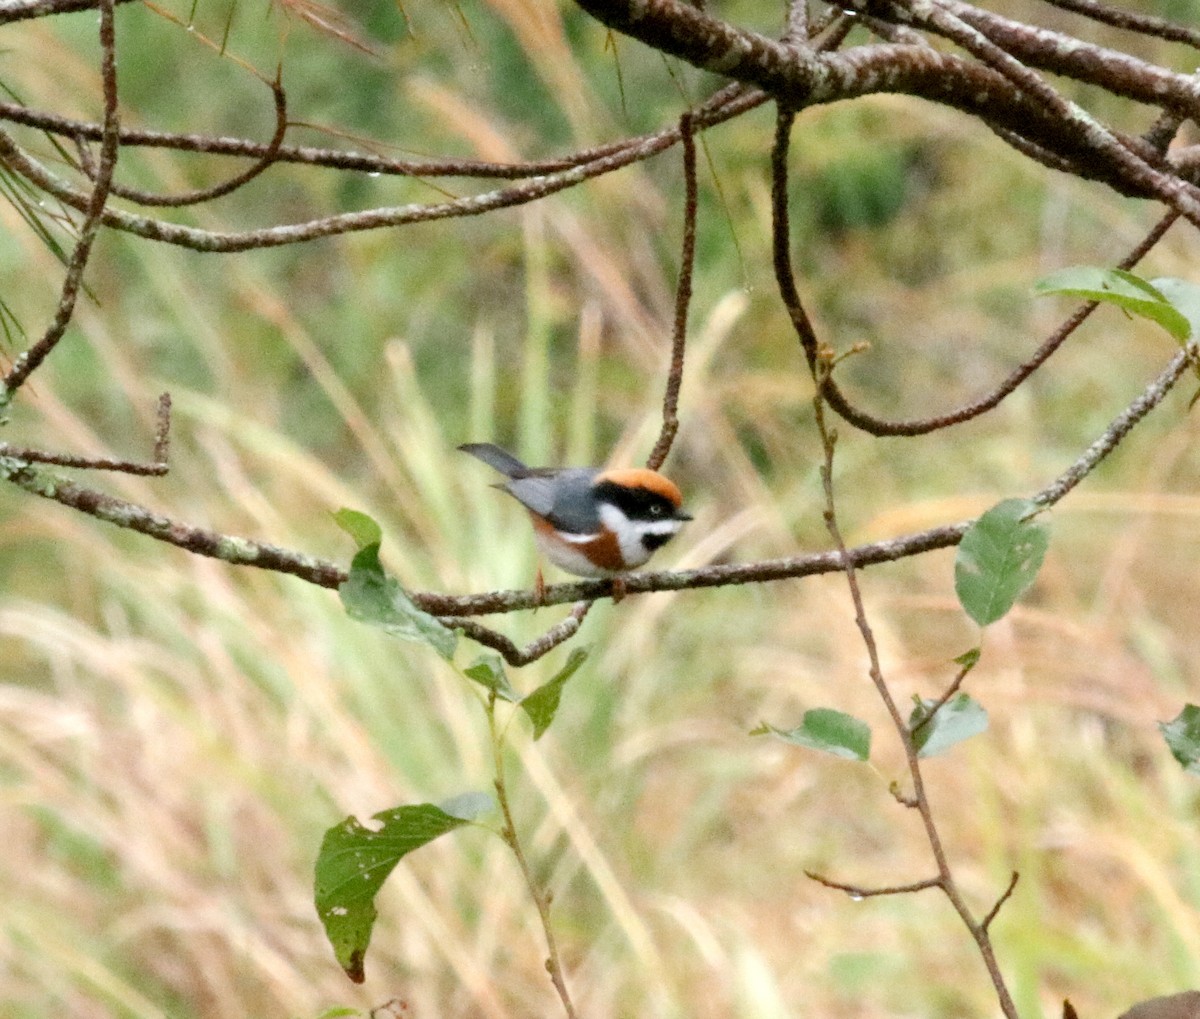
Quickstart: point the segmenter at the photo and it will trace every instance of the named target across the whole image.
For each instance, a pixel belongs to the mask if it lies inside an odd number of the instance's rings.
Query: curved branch
[[[107,208],[102,215],[103,224],[135,235],[207,253],[226,253],[281,246],[347,233],[394,227],[414,223],[482,214],[535,201],[593,178],[662,153],[680,140],[677,125],[613,153],[560,172],[534,178],[518,185],[436,204],[412,204],[334,215],[302,223],[240,232],[207,231]],[[0,162],[71,207],[84,208],[88,197],[69,185],[24,152],[6,132],[0,131]],[[695,124],[707,126],[727,120],[766,101],[764,96],[751,90],[723,90],[712,97],[706,107],[695,112]]]
[[[1200,224],[1200,203],[1182,189],[1183,185],[1153,170],[1162,161],[1152,148],[1135,139],[1075,120],[1066,132],[1058,104],[1048,106],[1044,96],[1026,93],[998,71],[965,58],[923,46],[887,43],[857,47],[830,55],[782,43],[716,19],[679,0],[575,0],[586,11],[602,23],[698,67],[761,88],[779,102],[795,109],[879,93],[906,94],[953,107],[1014,133],[1067,160],[1081,173],[1103,181],[1120,193],[1141,197],[1158,196]],[[1188,104],[1196,98],[1196,82],[1188,76],[1176,75],[1158,101],[1163,104]],[[1114,151],[1113,140],[1123,149]]]
[[[286,96],[278,76],[274,81],[268,83],[273,92],[276,123],[274,134],[262,153],[250,167],[228,179],[210,187],[197,189],[177,195],[159,195],[113,183],[110,187],[110,193],[146,206],[169,207],[181,207],[203,203],[228,195],[258,177],[277,161],[277,157],[288,127]],[[87,149],[81,138],[76,138],[84,172],[90,177],[94,176]]]
[[[1200,82],[1193,76],[1184,76],[1118,51],[1090,43],[1056,31],[1021,22],[957,1],[941,0],[941,6],[1024,64],[1103,88],[1113,94],[1155,107],[1173,105],[1193,116],[1200,110]],[[906,25],[918,24],[904,0],[864,0],[863,7],[872,16]]]
[[[95,181],[89,193],[82,196],[78,207],[85,215],[74,250],[68,264],[54,318],[40,339],[16,359],[0,383],[0,413],[8,405],[16,391],[40,365],[61,340],[73,316],[84,272],[104,215],[119,151],[119,133],[114,14],[114,0],[100,0],[99,36],[101,49],[101,72],[104,104],[103,117],[103,135],[100,164]]]

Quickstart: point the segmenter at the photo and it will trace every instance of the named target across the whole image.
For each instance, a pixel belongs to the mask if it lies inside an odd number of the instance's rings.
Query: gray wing
[[[590,491],[592,482],[598,471],[587,468],[571,468],[554,472],[554,476],[533,474],[527,477],[516,479],[500,486],[530,510],[544,517],[555,527],[566,532],[582,534],[593,533],[600,525]]]

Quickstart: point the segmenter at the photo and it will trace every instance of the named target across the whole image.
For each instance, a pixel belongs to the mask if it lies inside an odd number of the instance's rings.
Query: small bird
[[[676,485],[662,475],[649,469],[532,468],[492,443],[470,443],[457,447],[504,474],[510,480],[494,485],[510,494],[529,511],[539,549],[549,560],[567,572],[578,576],[614,578],[613,599],[619,601],[625,591],[619,575],[646,563],[654,552],[676,535],[691,517],[681,509],[682,496]],[[541,602],[545,587],[539,568],[536,589]]]

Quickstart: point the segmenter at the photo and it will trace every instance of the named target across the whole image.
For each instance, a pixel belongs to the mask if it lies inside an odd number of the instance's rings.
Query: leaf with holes
[[[1032,584],[1043,561],[1048,545],[1048,530],[1041,522],[1027,518],[1038,508],[1031,501],[1014,499],[1002,502],[982,515],[965,534],[957,550],[955,566],[955,585],[960,604],[979,626],[986,626],[1005,615],[1017,599]]]
[[[438,837],[468,823],[468,819],[447,812],[431,803],[399,807],[373,815],[379,828],[368,828],[351,815],[325,833],[315,868],[315,906],[338,961],[352,981],[360,984],[364,979],[364,961],[377,913],[374,903],[375,895],[401,858]]]

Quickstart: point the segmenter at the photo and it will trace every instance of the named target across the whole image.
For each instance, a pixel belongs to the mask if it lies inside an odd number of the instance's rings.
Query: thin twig
[[[682,145],[685,188],[684,205],[684,223],[681,249],[679,279],[677,286],[670,367],[664,395],[662,416],[663,420],[660,435],[647,460],[646,466],[652,470],[658,470],[666,460],[679,427],[677,411],[684,370],[688,314],[691,299],[695,257],[696,227],[698,203],[698,188],[696,164],[696,151],[691,113],[685,113],[680,117],[679,128]]]
[[[986,929],[980,927],[963,899],[947,857],[925,785],[918,751],[886,680],[873,630],[868,618],[855,567],[849,557],[837,516],[833,471],[836,437],[826,422],[823,378],[828,376],[835,362],[833,351],[823,346],[817,353],[814,370],[815,393],[813,399],[815,420],[824,455],[820,473],[825,502],[824,519],[827,530],[843,562],[843,570],[853,606],[855,621],[868,657],[870,680],[885,708],[904,750],[916,805],[938,873],[937,883],[970,933],[984,962],[1002,1010],[1008,1019],[1017,1019],[1016,1009],[997,961]],[[784,150],[783,158],[773,158],[773,165],[786,167],[786,153],[793,119],[782,109],[778,115],[775,147]]]
[[[86,213],[69,263],[53,320],[39,340],[16,359],[0,383],[0,414],[7,407],[16,391],[41,364],[62,338],[72,318],[84,272],[103,218],[119,150],[118,93],[117,86],[113,0],[100,0],[100,22],[101,70],[104,104],[101,155],[94,184],[80,207]]]
[[[971,662],[962,666],[952,681],[942,695],[926,708],[923,708],[923,715],[917,723],[911,727],[910,735],[916,737],[919,732],[932,721],[938,712],[959,690],[967,675],[973,668],[975,663]]]
[[[111,471],[137,476],[163,476],[169,472],[168,456],[169,452],[170,402],[169,394],[165,393],[160,396],[157,409],[157,421],[152,462],[143,462],[110,458],[96,458],[13,446],[6,442],[0,442],[0,456],[27,463],[41,463],[54,466],[97,471]]]
[[[1010,882],[993,906],[981,921],[980,926],[984,931],[988,930],[1002,907],[1015,891],[1019,878],[1019,872],[1014,870],[1011,874]]]
[[[942,883],[940,876],[907,884],[869,888],[835,881],[813,871],[805,869],[804,873],[810,879],[826,887],[847,893],[852,899],[859,900],[874,897],[908,894],[932,888],[940,888]]]
[[[832,476],[835,438],[824,421],[822,390],[819,384],[814,400],[817,425],[825,452],[821,473],[826,502],[825,521],[831,537],[845,561],[844,570],[854,609],[855,620],[868,655],[870,679],[883,703],[903,746],[914,791],[914,798],[939,875],[937,882],[973,938],[990,977],[1002,1010],[1008,1019],[1018,1019],[1016,1009],[997,961],[986,929],[976,922],[957,885],[944,848],[925,785],[918,752],[885,679],[873,630],[868,620],[855,568],[845,555],[846,547],[838,524]],[[826,364],[832,365],[832,356]]]
[[[644,160],[670,148],[680,140],[677,125],[591,161],[509,187],[439,203],[417,203],[328,216],[302,223],[236,232],[210,231],[176,224],[115,209],[105,209],[102,214],[102,224],[141,237],[208,253],[227,253],[288,245],[347,233],[396,227],[413,223],[477,215],[536,201],[591,179]],[[83,208],[88,198],[23,151],[7,132],[0,131],[0,162],[72,208]],[[749,90],[726,90],[709,100],[710,105],[695,111],[693,124],[707,127],[731,118],[766,101],[762,94]]]
[[[504,825],[501,835],[514,854],[528,890],[536,906],[548,949],[546,965],[551,981],[569,1019],[577,1018],[566,984],[550,918],[550,895],[537,881],[525,855],[516,827],[509,802],[504,764],[504,742],[496,721],[496,693],[491,691],[486,707],[493,754],[495,777],[495,787]]]
[[[276,122],[274,134],[264,150],[248,168],[218,184],[174,195],[162,195],[113,183],[110,187],[110,194],[147,206],[176,208],[205,203],[230,194],[254,180],[278,161],[277,157],[288,128],[286,96],[279,76],[269,84],[273,92]],[[91,163],[90,155],[83,139],[77,136],[76,140],[82,168],[89,177],[95,178],[95,170]]]
[[[519,667],[527,665],[541,658],[576,634],[593,603],[589,600],[576,603],[568,617],[523,647],[519,647],[509,638],[471,619],[451,616],[442,617],[443,624],[452,629],[460,629],[469,638],[498,652],[510,666]]]

